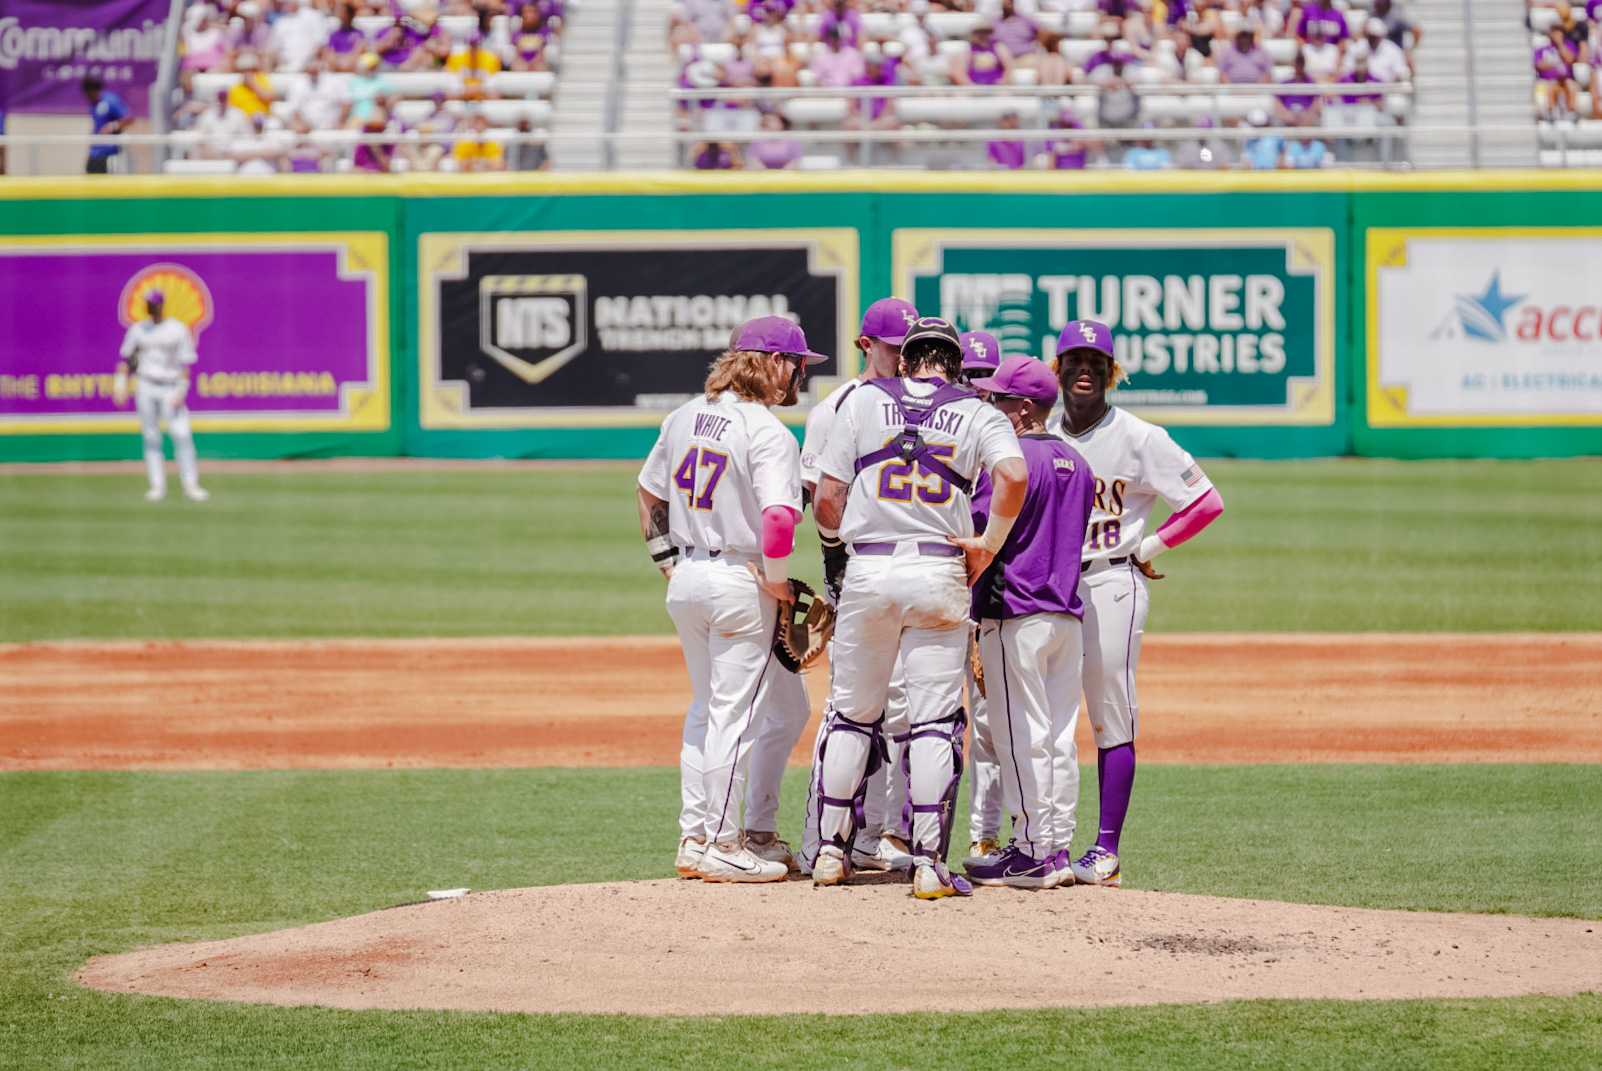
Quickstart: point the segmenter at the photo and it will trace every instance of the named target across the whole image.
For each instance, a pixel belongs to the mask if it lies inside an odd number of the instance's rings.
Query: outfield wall
[[[108,397],[118,345],[145,289],[163,288],[170,312],[194,326],[201,356],[190,397],[202,453],[216,457],[364,455],[580,457],[641,457],[665,408],[694,389],[737,320],[772,310],[795,314],[833,361],[818,369],[819,389],[857,372],[850,343],[862,307],[888,292],[1000,338],[1007,352],[1047,354],[1063,321],[1090,316],[1114,321],[1130,379],[1121,397],[1201,456],[1540,456],[1602,453],[1602,176],[1578,173],[1326,174],[671,174],[650,176],[418,176],[8,181],[0,184],[0,459],[24,460],[135,458],[136,421]]]

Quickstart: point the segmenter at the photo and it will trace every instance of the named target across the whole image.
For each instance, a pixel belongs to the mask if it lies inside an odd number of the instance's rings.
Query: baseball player
[[[651,556],[668,579],[667,608],[680,638],[693,690],[681,753],[681,836],[675,864],[679,875],[717,882],[779,882],[789,874],[786,865],[758,857],[742,844],[740,817],[746,756],[755,733],[760,694],[774,663],[772,648],[778,604],[789,599],[788,563],[802,506],[798,447],[793,436],[770,411],[770,406],[795,404],[807,364],[824,358],[810,350],[800,326],[772,315],[747,322],[707,376],[704,393],[670,414],[637,479],[641,526]]]
[[[1148,581],[1162,579],[1150,563],[1155,557],[1193,537],[1222,514],[1223,500],[1192,456],[1177,445],[1165,430],[1109,403],[1108,394],[1122,378],[1109,326],[1096,320],[1068,322],[1058,338],[1058,376],[1064,396],[1064,410],[1052,428],[1088,461],[1095,476],[1093,509],[1086,535],[1080,595],[1084,605],[1084,694],[1098,750],[1100,825],[1097,843],[1071,865],[1077,882],[1115,886],[1121,883],[1119,843],[1134,781],[1138,706],[1134,681],[1149,604]],[[1147,518],[1158,496],[1175,512],[1154,534],[1145,534]]]
[[[1012,818],[1013,839],[1004,850],[964,866],[974,883],[1040,889],[1073,883],[1070,854],[1079,784],[1075,730],[1078,717],[1083,649],[1080,585],[1081,555],[1093,499],[1093,475],[1084,458],[1045,428],[1059,393],[1053,370],[1032,357],[1016,356],[1004,360],[993,376],[971,380],[1009,420],[1018,438],[1028,469],[1028,485],[1017,523],[991,566],[975,587],[974,606],[988,689],[988,708],[1006,807]],[[982,476],[973,500],[976,526],[988,512],[990,488]]]
[[[146,501],[161,501],[167,492],[161,427],[164,422],[172,441],[184,496],[194,502],[205,502],[210,496],[200,485],[189,411],[186,405],[190,368],[198,360],[191,332],[185,323],[165,316],[165,294],[153,289],[144,295],[148,318],[131,324],[123,339],[113,384],[113,402],[120,407],[128,402],[128,376],[135,375],[134,402],[140,421],[148,483]]]
[[[1000,773],[990,732],[986,700],[974,678],[970,662],[968,677],[968,693],[973,722],[973,769],[969,852],[964,861],[965,870],[980,864],[999,850],[1003,799],[999,779]],[[960,335],[963,352],[962,378],[971,385],[974,378],[992,375],[1001,362],[1001,347],[993,334],[981,331],[970,331]],[[986,398],[986,391],[978,390],[980,398]]]
[[[903,377],[865,382],[840,406],[819,464],[815,515],[825,547],[826,582],[840,590],[831,687],[817,766],[819,849],[812,876],[816,885],[838,885],[850,874],[849,852],[861,814],[868,774],[884,758],[883,728],[890,681],[899,658],[905,683],[912,822],[913,892],[920,900],[971,894],[969,882],[946,871],[945,860],[960,772],[965,721],[962,694],[969,639],[969,582],[983,571],[1005,541],[1021,506],[1027,473],[1015,434],[1003,415],[954,382],[961,373],[961,345],[955,328],[940,318],[920,318],[902,342]],[[969,499],[980,471],[988,471],[996,487],[984,535],[959,546],[953,541],[974,535]],[[846,562],[829,547],[847,548]]]
[[[863,821],[852,849],[852,865],[861,870],[883,871],[908,869],[911,863],[907,784],[901,760],[901,744],[896,738],[906,732],[906,706],[898,674],[892,678],[886,716],[888,760],[870,777],[865,798]],[[872,303],[864,314],[856,344],[863,358],[863,373],[838,387],[809,413],[802,450],[802,479],[807,499],[814,497],[819,476],[818,463],[841,405],[866,381],[896,376],[900,367],[903,338],[919,317],[912,303],[890,296]],[[816,823],[805,822],[800,869],[810,874],[819,847]],[[805,813],[812,816],[816,809],[817,769],[812,769]],[[814,746],[814,758],[824,735],[821,724]],[[790,736],[787,743],[792,747],[796,737]],[[757,762],[753,756],[753,780]]]

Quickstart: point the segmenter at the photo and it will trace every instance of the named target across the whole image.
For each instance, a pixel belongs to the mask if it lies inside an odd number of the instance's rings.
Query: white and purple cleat
[[[974,883],[982,885],[1003,885],[1016,888],[1035,889],[1051,888],[1059,883],[1056,854],[1044,859],[1035,859],[1013,844],[1009,844],[1004,850],[979,862],[966,866],[966,873]]]
[[[973,886],[961,876],[951,874],[943,862],[935,861],[923,856],[914,856],[913,882],[913,897],[923,900],[931,900],[952,896],[972,896]]]
[[[1084,884],[1117,887],[1121,885],[1121,869],[1118,855],[1096,844],[1071,864],[1073,876],[1078,883]]]

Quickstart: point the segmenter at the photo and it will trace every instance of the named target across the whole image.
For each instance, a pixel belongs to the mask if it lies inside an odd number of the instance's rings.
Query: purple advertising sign
[[[0,112],[69,114],[86,111],[88,106],[79,86],[82,79],[91,74],[101,78],[107,89],[121,97],[135,116],[147,116],[149,91],[156,78],[170,0],[5,0],[0,5]]]
[[[384,235],[343,235],[321,243],[241,237],[224,245],[190,245],[185,238],[139,247],[96,238],[0,241],[0,433],[114,430],[129,414],[114,405],[112,383],[124,337],[131,323],[146,316],[144,295],[155,288],[164,294],[166,315],[187,325],[195,339],[198,361],[192,369],[188,403],[200,427],[287,431],[309,427],[364,429],[387,428],[387,277]]]

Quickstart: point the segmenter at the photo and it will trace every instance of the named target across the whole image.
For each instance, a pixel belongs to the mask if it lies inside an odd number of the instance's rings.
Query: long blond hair
[[[760,351],[730,349],[718,357],[712,365],[705,381],[704,392],[709,399],[729,390],[742,399],[765,405],[776,404],[783,399],[784,391],[782,386],[774,386],[768,362],[771,355]]]

